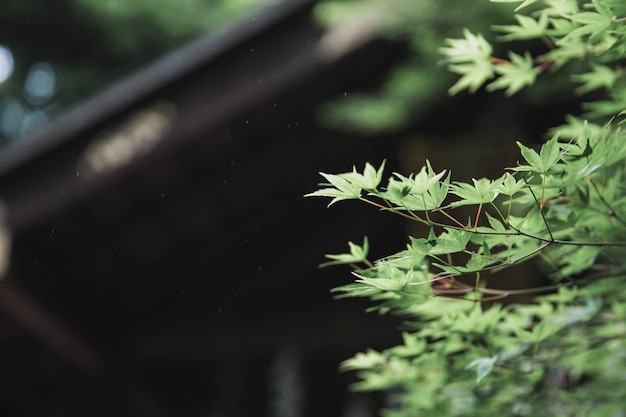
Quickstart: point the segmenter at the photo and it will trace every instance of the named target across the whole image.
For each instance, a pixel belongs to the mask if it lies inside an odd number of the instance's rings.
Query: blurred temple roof
[[[52,120],[0,152],[0,188],[5,224],[13,239],[9,270],[0,285],[0,414],[8,416],[307,416],[347,416],[359,409],[364,417],[376,409],[378,398],[347,395],[349,376],[337,373],[338,363],[360,349],[389,346],[394,341],[396,321],[363,314],[363,303],[331,300],[328,290],[350,279],[346,269],[318,270],[324,251],[343,251],[346,241],[371,236],[382,251],[402,234],[402,223],[385,216],[370,216],[372,210],[348,205],[327,212],[324,201],[301,198],[316,187],[319,171],[336,171],[368,160],[377,163],[386,156],[394,167],[394,138],[363,139],[324,130],[314,122],[316,107],[324,99],[357,86],[367,86],[402,54],[402,46],[374,39],[362,31],[353,36],[322,31],[311,19],[312,0],[291,0],[256,12],[230,29],[185,43],[54,116]]]

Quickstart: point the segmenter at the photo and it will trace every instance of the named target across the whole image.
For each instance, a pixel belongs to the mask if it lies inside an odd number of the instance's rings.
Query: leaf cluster
[[[376,303],[369,311],[399,314],[407,320],[402,344],[381,352],[370,350],[344,362],[342,369],[357,371],[361,379],[353,388],[360,390],[379,390],[412,387],[398,398],[402,409],[385,412],[385,416],[412,416],[419,411],[436,411],[444,415],[484,415],[485,410],[512,413],[516,410],[532,410],[532,415],[546,415],[546,403],[537,398],[556,371],[575,381],[597,376],[575,394],[591,404],[618,400],[600,389],[623,375],[606,366],[626,355],[623,339],[626,322],[626,291],[621,284],[626,271],[621,255],[626,245],[626,196],[623,191],[626,144],[622,131],[583,123],[577,137],[565,141],[564,134],[577,126],[573,119],[570,127],[558,132],[537,151],[519,143],[521,161],[497,179],[475,179],[468,183],[452,181],[450,173],[435,170],[428,161],[418,174],[406,176],[396,173],[383,182],[384,162],[378,169],[368,163],[362,172],[355,169],[345,174],[321,174],[329,181],[308,196],[331,197],[331,204],[346,200],[357,200],[430,227],[425,237],[410,237],[404,250],[378,260],[368,261],[369,243],[366,237],[362,245],[349,242],[350,253],[330,255],[326,265],[348,264],[353,267],[354,282],[332,290],[340,297],[367,297]],[[554,282],[544,288],[492,289],[486,283],[492,272],[500,272],[537,256],[543,260]],[[537,303],[526,306],[491,304],[512,295],[548,293],[555,293],[537,298]],[[475,214],[463,223],[454,216],[459,207],[474,207]],[[472,413],[460,405],[467,403],[475,404]],[[594,359],[582,353],[593,348]]]
[[[493,49],[484,37],[466,30],[463,39],[449,40],[442,49],[452,72],[462,75],[450,92],[473,91],[486,83],[489,90],[504,89],[509,96],[534,83],[537,76],[547,70],[577,69],[568,76],[581,94],[607,88],[610,98],[589,103],[586,118],[565,117],[565,124],[551,131],[552,136],[537,150],[519,143],[520,160],[497,179],[481,178],[468,182],[454,181],[450,172],[435,170],[428,160],[417,174],[393,173],[385,179],[383,164],[341,174],[321,174],[328,181],[307,196],[330,197],[332,203],[356,200],[426,226],[425,236],[409,236],[404,250],[377,260],[368,259],[369,243],[366,238],[362,246],[350,242],[350,253],[330,255],[328,264],[350,264],[355,281],[333,290],[338,297],[366,297],[375,302],[370,311],[398,314],[406,319],[402,344],[379,352],[370,350],[344,362],[341,368],[357,372],[360,378],[354,389],[392,391],[392,403],[401,405],[383,412],[385,417],[406,417],[418,415],[579,415],[614,416],[626,409],[626,400],[613,388],[624,383],[626,308],[626,265],[623,254],[626,247],[626,139],[619,119],[626,111],[626,91],[620,66],[626,52],[626,5],[619,1],[597,0],[581,4],[573,0],[498,0],[517,4],[516,25],[496,25],[503,41],[540,39],[550,48],[538,57],[510,52],[508,61],[491,56]],[[544,287],[515,289],[506,279],[509,269],[531,259],[540,260],[550,280]],[[523,305],[502,303],[514,295],[534,296],[534,302]],[[487,285],[495,272],[502,278],[497,289]],[[469,208],[474,213],[468,219],[459,215]]]
[[[621,112],[626,106],[624,94],[624,74],[620,62],[626,49],[626,4],[620,1],[598,0],[581,3],[575,0],[491,0],[500,3],[519,3],[515,16],[516,24],[494,25],[493,29],[501,34],[498,39],[502,42],[540,40],[545,46],[545,52],[533,57],[528,51],[521,54],[510,52],[507,59],[491,56],[492,46],[480,35],[475,35],[466,29],[463,39],[450,39],[445,47],[440,48],[440,52],[445,55],[449,70],[462,76],[449,90],[450,95],[464,90],[475,91],[483,85],[490,91],[503,89],[507,95],[512,95],[535,82],[537,76],[549,69],[557,70],[568,66],[573,73],[568,76],[576,83],[580,84],[576,92],[583,95],[600,89],[610,93],[608,99],[587,104],[588,118],[604,117]]]
[[[459,27],[471,20],[474,29],[488,30],[489,23],[508,16],[506,8],[484,1],[474,2],[467,8],[464,0],[421,0],[417,3],[413,0],[391,0],[381,1],[359,0],[320,0],[314,10],[316,19],[327,29],[328,35],[324,42],[331,50],[345,51],[354,46],[355,41],[360,42],[374,38],[384,38],[407,49],[407,56],[398,59],[376,87],[367,91],[348,90],[325,102],[319,109],[319,121],[334,128],[363,135],[373,135],[397,130],[415,123],[418,119],[426,117],[432,111],[433,103],[439,95],[453,81],[453,74],[443,70],[438,63],[441,57],[438,51],[443,39],[457,35]]]

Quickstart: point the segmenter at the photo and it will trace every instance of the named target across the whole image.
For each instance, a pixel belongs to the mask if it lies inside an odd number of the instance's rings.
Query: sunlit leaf
[[[454,63],[478,61],[488,60],[491,56],[492,52],[492,47],[481,34],[475,35],[465,28],[463,32],[464,36],[464,39],[447,39],[446,43],[448,46],[440,48],[439,52],[447,57],[446,61],[450,63]]]
[[[357,281],[384,291],[401,291],[412,279],[413,271],[404,271],[394,268],[386,268],[384,272],[377,275],[377,278],[370,278],[360,274],[354,273],[357,278]]]
[[[320,265],[320,267],[324,267],[343,264],[357,264],[366,261],[368,256],[369,248],[369,242],[366,236],[364,240],[362,245],[358,245],[352,242],[348,242],[350,253],[338,254],[329,254],[325,256],[331,260]]]
[[[476,359],[471,362],[467,365],[465,369],[470,369],[474,367],[476,368],[476,382],[478,383],[485,377],[492,372],[495,362],[496,364],[497,357],[491,357],[487,358],[482,358]]]
[[[374,168],[370,163],[366,163],[363,173],[357,172],[356,167],[353,167],[353,171],[342,176],[352,184],[359,187],[364,190],[375,190],[381,181],[385,165],[385,160],[378,169]]]
[[[493,66],[490,61],[492,50],[491,46],[481,34],[475,35],[468,30],[464,30],[464,39],[446,39],[447,47],[440,48],[440,52],[447,57],[446,62],[450,64],[447,68],[451,71],[462,76],[448,91],[451,96],[466,89],[471,92],[475,92],[479,88],[488,80],[493,77],[494,73]]]

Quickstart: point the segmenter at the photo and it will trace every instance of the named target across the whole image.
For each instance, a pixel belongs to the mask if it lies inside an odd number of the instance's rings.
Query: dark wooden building
[[[323,48],[325,33],[311,21],[311,1],[292,1],[261,14],[221,36],[197,40],[161,58],[65,112],[0,155],[0,189],[5,225],[12,235],[11,263],[0,287],[0,414],[4,416],[257,416],[280,417],[317,416],[370,416],[379,403],[378,398],[348,395],[346,387],[351,377],[337,372],[338,362],[369,346],[384,347],[396,341],[395,321],[363,314],[363,303],[332,300],[328,290],[351,279],[345,269],[318,270],[324,252],[344,250],[346,241],[373,237],[381,255],[397,247],[402,227],[397,219],[372,215],[372,209],[349,205],[326,211],[324,200],[305,200],[302,195],[315,189],[319,171],[340,171],[366,161],[395,163],[394,140],[356,138],[319,128],[314,119],[317,105],[328,97],[371,82],[395,60],[398,47],[370,39],[333,54]]]

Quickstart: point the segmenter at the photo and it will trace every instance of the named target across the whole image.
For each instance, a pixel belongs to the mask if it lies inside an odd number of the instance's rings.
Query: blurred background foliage
[[[29,131],[45,123],[59,111],[105,87],[115,80],[167,51],[171,50],[200,35],[217,34],[262,8],[278,2],[278,0],[140,0],[133,1],[117,0],[50,0],[43,2],[32,0],[5,0],[0,11],[0,147],[20,138]]]
[[[472,2],[453,0],[426,0],[417,2],[410,0],[327,0],[317,6],[315,16],[320,23],[329,28],[352,27],[354,31],[368,32],[371,36],[382,37],[391,41],[405,43],[407,52],[406,57],[394,67],[380,84],[367,91],[347,92],[324,104],[319,110],[319,120],[324,125],[350,132],[368,136],[398,132],[421,122],[430,115],[434,108],[447,105],[446,92],[458,77],[448,71],[442,63],[443,57],[439,51],[445,44],[445,38],[461,38],[463,28],[470,27],[473,33],[481,33],[489,39],[495,38],[492,25],[514,23],[513,10],[516,4],[494,3],[487,0]],[[521,107],[567,103],[573,99],[572,91],[564,79],[547,75],[537,81],[537,88],[525,90],[511,102]],[[545,45],[517,42],[506,44],[507,49],[523,51],[527,49],[544,52]],[[496,50],[494,55],[506,58],[505,50]],[[497,107],[501,101],[491,99]],[[510,118],[516,112],[510,112]]]
[[[0,146],[16,140],[32,129],[45,123],[57,112],[84,98],[160,55],[201,35],[216,34],[267,6],[287,0],[139,0],[130,2],[121,0],[50,0],[43,3],[32,0],[6,0],[0,14]],[[323,0],[315,7],[314,18],[322,27],[372,39],[383,39],[404,46],[404,55],[381,82],[373,84],[367,91],[348,91],[320,106],[318,120],[322,125],[352,133],[369,136],[393,133],[420,122],[435,108],[446,106],[446,91],[454,82],[456,76],[445,69],[439,51],[447,37],[461,37],[463,27],[471,27],[474,32],[489,35],[493,22],[505,23],[512,20],[513,5],[486,1],[470,2],[459,0]],[[523,94],[526,103],[554,101],[555,80],[539,81],[539,87]]]
[[[373,35],[407,44],[407,57],[391,71],[383,82],[372,91],[351,92],[324,105],[320,110],[320,120],[324,124],[344,130],[367,135],[372,135],[400,129],[424,116],[433,104],[454,82],[455,77],[441,64],[442,56],[439,51],[447,37],[459,37],[463,27],[470,25],[475,32],[487,33],[491,23],[510,20],[512,7],[491,3],[487,1],[469,2],[454,0],[432,0],[416,2],[411,0],[392,0],[383,2],[374,0],[331,0],[320,3],[316,10],[316,19],[327,27],[347,25],[357,28],[367,28]]]

